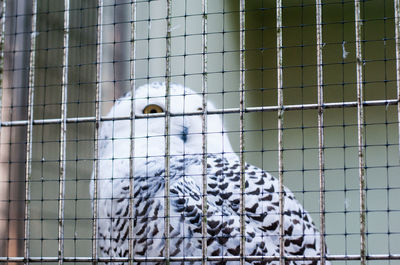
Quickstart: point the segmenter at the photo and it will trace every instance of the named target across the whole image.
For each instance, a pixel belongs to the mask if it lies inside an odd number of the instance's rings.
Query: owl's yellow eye
[[[160,113],[164,112],[164,111],[160,106],[153,104],[147,106],[143,109],[143,113],[145,114],[149,114]]]

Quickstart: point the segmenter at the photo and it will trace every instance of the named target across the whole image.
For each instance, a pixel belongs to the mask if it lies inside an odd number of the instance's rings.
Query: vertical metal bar
[[[33,118],[34,91],[35,85],[35,70],[36,48],[36,35],[37,9],[37,0],[33,0],[32,5],[32,29],[31,36],[30,55],[29,76],[28,99],[28,120],[26,142],[26,151],[25,174],[25,204],[24,227],[24,258],[27,265],[30,255],[29,249],[30,227],[30,209],[29,205],[30,199],[30,182],[32,166],[32,148]]]
[[[6,7],[6,0],[1,0],[0,3],[0,54],[0,138],[1,136],[1,128],[2,114],[2,110],[3,84],[4,74],[3,70],[4,66],[4,51],[5,31],[5,27]]]
[[[96,85],[95,108],[95,128],[94,151],[94,162],[93,185],[93,215],[92,238],[92,254],[93,264],[96,265],[98,256],[97,251],[97,231],[98,233],[97,226],[98,207],[97,194],[97,183],[99,168],[99,144],[98,146],[99,133],[101,114],[101,100],[102,78],[102,54],[103,28],[102,24],[103,10],[103,0],[98,0],[97,13],[97,40],[96,47],[97,51],[96,60],[97,66]]]
[[[5,32],[5,27],[6,7],[6,0],[0,0],[0,142],[1,140],[1,134],[2,114],[3,94],[3,89],[4,69],[4,52]],[[0,247],[2,246],[0,242]],[[1,233],[0,236],[2,236]],[[2,253],[1,251],[0,254]]]
[[[279,239],[280,265],[285,265],[284,252],[284,214],[283,216],[284,208],[284,199],[283,194],[284,190],[283,181],[283,168],[284,170],[283,161],[283,116],[284,112],[283,107],[283,68],[282,45],[282,0],[276,0],[276,14],[277,52],[277,89],[278,94],[277,103],[279,108],[278,111],[278,161],[279,189],[279,206],[280,210],[279,223],[279,228],[280,234]]]
[[[165,198],[164,203],[164,222],[165,252],[166,264],[170,264],[170,248],[169,250],[170,240],[169,230],[170,224],[170,211],[169,198],[170,190],[169,185],[170,179],[170,134],[169,136],[170,114],[169,112],[170,108],[170,97],[169,99],[170,91],[170,75],[171,71],[170,66],[171,44],[171,26],[172,4],[171,0],[167,0],[167,24],[166,47],[166,63],[165,84],[166,88],[165,97],[165,115],[166,113],[165,122],[165,189],[164,193]]]
[[[62,265],[64,254],[64,203],[65,191],[66,169],[66,142],[67,126],[66,122],[67,116],[67,102],[68,84],[69,44],[69,20],[70,0],[64,0],[64,29],[63,52],[63,74],[62,78],[61,99],[61,113],[60,136],[60,142],[59,167],[59,192],[58,219],[58,264]]]
[[[0,0],[0,144],[2,143],[2,115],[3,95],[4,89],[3,91],[4,68],[4,53],[5,31],[6,4],[6,0]],[[6,234],[8,235],[9,231],[9,223],[7,220],[7,224],[0,229],[0,256],[7,256],[8,242]],[[4,205],[0,205],[0,219],[8,219],[8,213],[5,209],[9,207],[9,205]],[[9,198],[8,194],[5,192],[7,188],[3,182],[0,186],[0,200],[3,200],[8,197]],[[3,174],[3,171],[0,165],[0,174]],[[0,146],[0,155],[3,149],[1,145]],[[0,181],[4,180],[0,176]]]
[[[320,264],[323,265],[325,264],[325,252],[326,254],[325,245],[325,189],[324,154],[324,117],[323,106],[324,102],[323,85],[324,87],[323,78],[323,49],[322,26],[322,5],[321,0],[316,0],[316,28],[317,50],[317,75],[318,97],[318,147],[319,169],[319,179],[320,188],[319,186],[320,211]]]
[[[202,200],[202,212],[203,216],[202,221],[202,263],[203,265],[207,264],[207,199],[207,136],[207,87],[207,47],[208,43],[207,34],[207,20],[208,0],[202,0],[202,61],[202,111],[203,109],[202,118],[202,186]]]
[[[400,13],[400,1],[398,0],[394,0],[395,23],[395,32],[396,54],[396,77],[397,93],[398,105],[397,103],[398,117],[398,152],[399,162],[400,160],[400,17],[399,19]]]
[[[130,181],[129,192],[130,196],[129,205],[129,228],[128,247],[129,251],[128,254],[129,260],[129,264],[132,265],[133,263],[133,259],[134,247],[132,241],[134,237],[133,218],[133,210],[134,194],[133,190],[134,186],[135,166],[134,162],[135,150],[134,140],[135,134],[135,103],[134,99],[135,93],[135,65],[136,47],[135,43],[136,37],[136,24],[135,26],[136,18],[136,2],[132,1],[131,4],[131,37],[130,60],[130,78],[131,94],[130,129]]]
[[[244,121],[245,99],[245,38],[245,0],[240,0],[240,13],[239,11],[240,19],[240,37],[239,35],[240,43],[240,55],[239,59],[240,75],[240,85],[239,90],[240,102],[240,112],[239,123],[240,129],[239,133],[240,141],[239,151],[240,167],[240,192],[241,190],[240,199],[240,230],[241,234],[240,249],[240,264],[243,265],[246,263],[244,258],[245,254],[245,216],[244,212],[245,208],[245,171],[244,148]]]
[[[2,123],[2,112],[3,96],[3,92],[4,66],[4,52],[5,32],[5,27],[6,7],[6,0],[0,0],[0,140],[1,142],[1,137],[2,129],[1,131]],[[2,247],[3,246],[0,238],[0,247]],[[2,234],[0,231],[0,236],[2,236]],[[2,254],[1,250],[0,254]],[[0,217],[2,217],[1,214]],[[1,212],[1,207],[0,210]]]
[[[360,203],[360,264],[365,265],[366,263],[366,249],[365,226],[366,219],[365,212],[365,175],[364,148],[364,124],[363,93],[363,67],[362,48],[361,44],[362,38],[362,26],[361,15],[360,0],[355,0],[355,22],[356,56],[357,66],[356,64],[357,76],[357,114],[358,122],[357,126],[358,132],[358,149],[359,171],[359,181]]]

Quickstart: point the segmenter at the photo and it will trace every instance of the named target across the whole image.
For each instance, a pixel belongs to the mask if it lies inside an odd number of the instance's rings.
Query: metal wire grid
[[[169,114],[168,109],[168,96],[167,101],[165,131],[168,136],[170,117],[182,115],[201,115],[203,135],[207,128],[206,119],[207,114],[239,114],[239,151],[241,166],[241,232],[242,236],[240,257],[207,257],[205,236],[203,240],[203,257],[170,257],[167,246],[164,258],[141,258],[132,256],[133,249],[131,249],[129,258],[111,258],[112,261],[202,261],[204,265],[207,261],[228,260],[239,261],[243,265],[245,261],[268,260],[279,260],[282,265],[288,260],[320,260],[322,265],[327,260],[360,260],[361,264],[366,264],[368,260],[400,260],[400,254],[390,254],[372,255],[367,253],[366,246],[365,143],[364,108],[368,106],[396,106],[400,114],[400,68],[399,19],[400,9],[398,0],[393,0],[395,24],[397,99],[365,100],[363,95],[364,87],[363,69],[365,61],[362,52],[363,46],[361,8],[360,1],[354,0],[354,20],[355,28],[357,101],[324,102],[324,73],[323,50],[324,46],[323,35],[323,5],[320,0],[316,0],[315,4],[318,104],[284,104],[283,70],[285,66],[283,60],[283,24],[282,11],[284,7],[281,0],[276,0],[276,38],[277,104],[273,106],[249,107],[245,105],[245,92],[249,90],[246,86],[246,23],[245,19],[247,11],[244,0],[240,0],[239,17],[239,26],[240,44],[239,51],[240,97],[239,108],[227,108],[206,112],[206,107],[208,66],[207,33],[207,0],[202,0],[202,79],[203,111],[181,114]],[[283,208],[284,148],[283,144],[284,124],[283,116],[286,111],[307,110],[318,110],[318,127],[319,193],[319,210],[322,253],[320,257],[297,257],[293,256],[267,257],[244,256],[244,223],[243,214],[245,202],[244,183],[244,163],[245,145],[244,114],[255,112],[278,112],[278,174],[281,186],[280,195],[280,208],[282,213]],[[34,119],[35,67],[36,51],[37,0],[32,1],[33,6],[30,54],[28,99],[27,110],[27,119],[1,121],[1,127],[26,126],[25,200],[24,235],[24,255],[14,257],[8,256],[0,257],[0,261],[15,262],[81,262],[109,261],[111,259],[98,257],[96,240],[97,236],[96,225],[97,217],[96,208],[97,199],[93,202],[92,257],[68,257],[64,255],[64,219],[66,151],[67,124],[95,122],[94,160],[95,180],[98,173],[98,131],[100,122],[110,120],[132,120],[131,140],[133,137],[134,119],[148,118],[146,116],[132,112],[128,117],[106,118],[101,116],[102,93],[102,77],[104,16],[103,12],[104,4],[102,0],[98,0],[97,9],[97,70],[95,116],[81,117],[67,117],[68,96],[69,50],[70,25],[69,21],[70,7],[70,0],[64,0],[63,55],[60,118]],[[332,108],[350,108],[357,107],[358,163],[360,206],[360,255],[327,255],[325,248],[325,203],[324,110]],[[34,125],[43,125],[47,124],[60,124],[59,153],[58,228],[58,257],[33,257],[30,253],[30,208],[29,204],[31,187],[32,149],[33,140],[32,135]],[[170,0],[166,2],[167,10],[167,23],[165,69],[165,79],[168,93],[172,75],[171,70],[171,32],[172,4]],[[135,78],[136,50],[135,42],[136,36],[136,5],[142,1],[131,2],[133,18],[131,22],[132,35],[130,63],[131,75],[130,83],[134,88],[137,79]],[[169,153],[169,138],[166,136],[165,153],[166,183],[168,183]],[[169,216],[168,184],[166,186],[165,215]],[[205,163],[203,163],[203,194],[207,188]],[[280,226],[280,252],[283,253],[283,225]],[[203,160],[206,160],[206,140],[204,136]],[[169,229],[165,229],[166,244],[169,245]],[[130,226],[130,238],[133,238],[133,225],[131,221]],[[7,13],[2,19],[2,28],[3,32]],[[131,158],[134,150],[133,140],[131,141]],[[133,159],[131,161],[131,176],[134,171]],[[204,195],[202,203],[206,204],[208,198]],[[167,217],[165,227],[169,228],[169,220]],[[202,232],[206,232],[204,220]],[[279,217],[282,224],[284,216]],[[96,185],[94,191],[96,199]],[[154,117],[165,116],[161,114]],[[130,207],[132,213],[132,201]]]

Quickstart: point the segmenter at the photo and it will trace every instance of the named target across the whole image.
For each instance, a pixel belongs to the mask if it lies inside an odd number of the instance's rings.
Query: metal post
[[[5,36],[4,38],[5,32],[5,27],[6,7],[6,0],[0,0],[0,123],[2,119],[2,101],[3,85],[3,81],[4,75],[3,77],[4,59],[4,42]],[[0,137],[1,135],[1,129],[0,131]],[[0,125],[0,130],[1,128],[1,123]]]
[[[58,264],[60,265],[63,263],[64,251],[64,203],[65,191],[66,169],[66,142],[67,126],[66,122],[67,114],[67,103],[68,85],[69,43],[69,20],[70,4],[69,0],[64,0],[64,29],[63,52],[63,69],[61,99],[61,113],[60,136],[60,143],[59,166],[59,181],[58,224]]]
[[[135,68],[136,64],[135,60],[136,52],[136,47],[135,43],[136,37],[136,24],[135,26],[136,18],[136,2],[132,1],[131,4],[131,39],[130,68],[130,72],[131,100],[130,123],[130,164],[130,177],[129,192],[130,196],[129,203],[129,225],[128,250],[129,264],[131,265],[133,264],[134,252],[134,247],[132,241],[134,237],[133,217],[134,189],[135,163],[134,165],[135,147],[134,143],[135,133],[135,103],[134,99],[135,91]]]
[[[165,84],[166,88],[165,99],[165,159],[165,191],[164,198],[165,196],[164,207],[164,226],[165,248],[165,254],[166,264],[170,264],[170,251],[169,247],[170,243],[169,229],[170,225],[170,215],[169,198],[170,190],[169,186],[170,170],[170,134],[169,136],[170,114],[169,112],[170,108],[170,83],[171,67],[170,63],[171,49],[171,30],[172,0],[167,0],[167,24],[166,47],[166,63]]]
[[[2,114],[3,94],[4,64],[4,50],[5,28],[6,6],[6,0],[0,0],[0,143],[2,138]],[[7,248],[8,242],[4,239],[8,237],[8,230],[7,225],[0,227],[0,255],[6,255]],[[8,196],[6,191],[8,188],[6,184],[0,182],[0,200],[5,200]],[[3,202],[0,206],[0,219],[7,219],[8,215],[7,211],[8,205]],[[0,168],[1,175],[3,173]],[[0,150],[2,149],[0,146]],[[0,180],[2,180],[1,176]]]
[[[95,121],[94,158],[93,188],[93,215],[92,238],[92,254],[93,264],[96,265],[98,257],[97,250],[98,229],[97,228],[98,209],[97,190],[97,184],[99,168],[99,146],[98,142],[99,138],[99,132],[101,117],[101,101],[102,79],[102,57],[103,28],[102,24],[103,12],[103,0],[98,0],[97,13],[97,41],[96,45],[97,53],[96,57],[97,69],[96,83],[95,116]]]
[[[357,125],[358,137],[358,143],[359,181],[360,203],[360,258],[361,256],[360,264],[365,265],[366,263],[366,247],[365,224],[366,220],[365,207],[365,178],[364,145],[364,128],[363,87],[363,67],[362,48],[361,44],[362,38],[362,26],[361,15],[360,0],[355,0],[355,28],[356,50],[356,59],[357,63],[356,67],[357,73],[357,115],[358,121]]]
[[[284,250],[284,209],[284,199],[283,194],[284,190],[283,179],[284,181],[283,168],[284,170],[283,161],[283,112],[284,114],[283,105],[283,68],[282,45],[282,0],[276,0],[276,20],[277,42],[277,82],[278,98],[277,100],[278,110],[278,164],[279,186],[280,184],[279,193],[279,202],[280,222],[279,220],[280,242],[279,240],[280,265],[285,265]]]
[[[245,98],[245,45],[245,0],[241,0],[240,3],[239,19],[240,21],[240,44],[239,51],[240,49],[239,66],[240,80],[239,95],[240,99],[239,114],[239,130],[240,144],[239,148],[240,170],[240,230],[241,234],[240,249],[240,264],[243,265],[246,263],[244,258],[245,254],[245,213],[244,215],[245,207],[245,170],[244,147],[244,120]]]
[[[36,34],[37,12],[37,2],[38,1],[34,0],[32,4],[33,4],[32,15],[32,28],[31,39],[30,52],[29,75],[28,100],[28,122],[26,138],[26,150],[25,173],[25,202],[24,233],[24,258],[27,262],[30,256],[29,248],[30,228],[30,209],[29,205],[30,199],[30,183],[32,164],[32,144],[33,122],[34,118],[33,113],[34,98],[35,82],[35,70],[36,48]]]
[[[208,43],[207,34],[207,18],[208,0],[202,0],[202,65],[202,118],[202,172],[202,212],[203,216],[202,221],[202,264],[205,265],[207,264],[207,136],[207,87],[207,47]]]
[[[320,210],[320,264],[325,265],[325,258],[326,254],[325,245],[325,176],[324,171],[325,167],[324,162],[324,110],[323,106],[324,104],[324,93],[323,85],[324,87],[323,74],[323,50],[322,27],[322,5],[321,0],[316,0],[316,28],[317,50],[317,74],[318,96],[318,146],[319,168],[319,182],[320,186],[319,188]]]

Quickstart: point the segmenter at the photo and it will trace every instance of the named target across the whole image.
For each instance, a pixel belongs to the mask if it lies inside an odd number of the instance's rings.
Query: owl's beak
[[[182,128],[181,140],[182,138],[183,142],[186,142],[187,140],[188,132],[188,130],[189,132],[188,127],[184,126]]]

